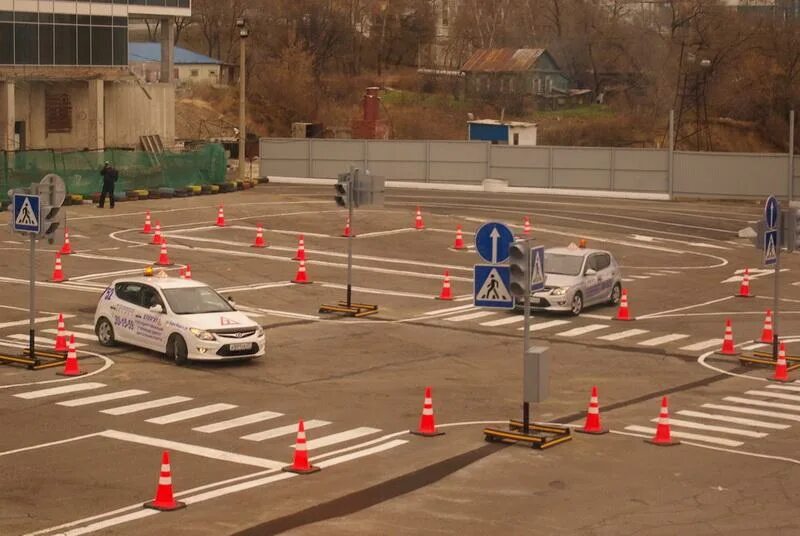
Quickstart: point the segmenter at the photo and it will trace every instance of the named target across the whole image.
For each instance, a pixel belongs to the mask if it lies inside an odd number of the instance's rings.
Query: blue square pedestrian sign
[[[509,266],[496,265],[474,265],[474,305],[477,307],[483,307],[513,309],[514,305],[514,299],[508,289],[510,285],[510,270]]]
[[[13,212],[12,227],[15,232],[25,232],[40,233],[41,229],[40,198],[38,195],[14,194],[13,199]]]
[[[763,264],[768,266],[777,264],[778,251],[779,247],[778,240],[778,232],[776,228],[775,230],[767,230],[764,235]]]

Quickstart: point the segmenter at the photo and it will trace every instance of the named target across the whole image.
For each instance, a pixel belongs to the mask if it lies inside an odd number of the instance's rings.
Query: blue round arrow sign
[[[509,247],[514,241],[514,237],[512,232],[505,224],[497,222],[487,222],[478,229],[475,235],[475,241],[476,251],[483,260],[489,263],[496,264],[505,262],[509,256]]]
[[[780,206],[778,201],[774,196],[770,196],[766,201],[764,211],[766,227],[769,229],[773,229],[777,227],[778,217],[780,210]]]

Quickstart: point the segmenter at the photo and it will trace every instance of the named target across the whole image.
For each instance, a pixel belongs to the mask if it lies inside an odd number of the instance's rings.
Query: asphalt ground
[[[760,204],[732,202],[662,202],[392,190],[383,209],[357,209],[354,221],[354,300],[379,305],[379,314],[358,320],[318,314],[319,305],[343,300],[347,241],[341,237],[346,213],[334,206],[331,188],[264,185],[253,190],[218,196],[118,204],[114,210],[84,206],[67,208],[73,253],[62,258],[68,283],[49,283],[56,246],[41,245],[37,254],[37,327],[40,338],[56,327],[54,314],[67,314],[67,328],[78,334],[82,378],[64,380],[53,373],[0,365],[0,490],[0,534],[355,534],[464,533],[559,534],[798,533],[793,507],[797,491],[800,383],[781,385],[766,381],[771,369],[741,366],[736,358],[717,355],[726,319],[732,319],[736,346],[747,354],[760,334],[766,308],[772,307],[774,275],[760,269],[760,253],[737,233],[760,217]],[[504,221],[520,234],[525,215],[531,216],[535,240],[550,248],[586,239],[590,247],[610,250],[620,262],[635,322],[615,322],[612,306],[589,307],[579,318],[537,312],[534,317],[534,343],[549,345],[552,362],[549,398],[531,406],[534,420],[582,426],[591,387],[599,388],[602,421],[613,433],[600,436],[575,435],[573,440],[546,450],[484,442],[483,427],[520,417],[522,326],[518,313],[471,308],[472,266],[481,262],[474,250],[452,251],[456,225],[462,225],[468,246],[481,222]],[[267,329],[268,354],[252,362],[176,366],[158,354],[126,346],[103,348],[92,337],[93,312],[101,292],[114,278],[140,274],[160,253],[140,231],[147,208],[168,237],[171,276],[188,263],[195,278],[220,290]],[[28,329],[27,244],[4,225],[0,231],[0,351],[19,352]],[[798,260],[784,254],[780,279],[780,331],[791,355],[800,353]],[[140,507],[155,495],[161,452],[170,450],[175,493],[190,505],[182,511],[158,513]],[[279,471],[291,461],[296,422],[302,417],[308,425],[310,457],[323,471],[301,477]],[[668,395],[673,435],[683,434],[680,446],[663,448],[647,444],[663,395]],[[418,425],[425,387],[432,386],[436,421],[445,435],[427,438],[407,434]],[[298,262],[292,260],[300,233],[305,234],[310,285],[292,285]],[[158,417],[214,405],[213,413],[161,424]],[[751,269],[753,299],[734,298],[744,267]],[[114,408],[174,397],[171,404],[129,413],[113,412]],[[445,269],[451,274],[455,301],[437,301]],[[264,226],[267,249],[250,248],[258,223]],[[421,207],[426,230],[413,230],[415,207]],[[218,204],[224,203],[226,228],[214,227]],[[225,426],[226,421],[250,416],[253,422]],[[74,401],[108,395],[104,401]]]

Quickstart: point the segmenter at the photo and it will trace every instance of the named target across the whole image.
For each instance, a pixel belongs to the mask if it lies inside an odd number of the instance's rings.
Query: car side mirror
[[[165,312],[161,304],[155,304],[149,308],[150,311],[157,314],[161,314]]]
[[[597,271],[591,268],[587,268],[585,271],[585,275],[596,275],[597,273]]]

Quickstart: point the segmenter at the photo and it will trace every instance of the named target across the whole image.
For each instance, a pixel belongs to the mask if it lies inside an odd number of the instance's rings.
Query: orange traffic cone
[[[418,230],[422,230],[425,228],[421,212],[419,207],[416,208],[415,223],[415,229]]]
[[[739,352],[735,350],[734,343],[731,320],[726,318],[726,324],[723,342],[722,347],[719,353],[722,355],[729,355],[734,356],[739,354]]]
[[[300,284],[308,284],[313,282],[308,279],[307,273],[306,271],[305,260],[301,259],[299,262],[298,270],[297,270],[295,278],[290,282]]]
[[[645,441],[652,444],[662,446],[671,446],[680,444],[680,440],[672,439],[669,422],[669,415],[667,398],[665,395],[662,399],[661,409],[658,420],[656,433],[654,437]]]
[[[152,234],[153,230],[152,231],[151,220],[151,214],[149,210],[147,210],[145,216],[145,220],[143,228],[141,232],[141,234]]]
[[[462,229],[462,225],[457,225],[455,239],[454,244],[452,249],[457,250],[462,250],[466,249],[463,239]]]
[[[319,467],[313,466],[309,463],[304,423],[301,418],[298,425],[298,431],[292,465],[281,468],[283,471],[301,474],[309,474],[320,470]]]
[[[179,278],[182,279],[186,279],[185,276],[185,267],[181,267],[179,271]]]
[[[343,232],[341,236],[344,237],[348,237],[355,236],[352,232],[351,228],[350,217],[346,218],[346,224]]]
[[[293,260],[306,260],[305,248],[304,243],[304,235],[300,234],[298,241],[298,248],[295,257],[293,257]]]
[[[55,341],[54,350],[57,352],[67,352],[68,350],[66,337],[65,324],[63,314],[59,313],[58,319],[57,330],[57,335]]]
[[[575,431],[591,434],[603,434],[608,433],[608,429],[601,426],[598,398],[598,391],[596,386],[593,386],[591,393],[590,401],[587,413],[585,424],[582,429],[578,429]]]
[[[257,228],[256,237],[254,243],[251,247],[258,248],[263,248],[267,246],[263,237],[263,228],[260,223]]]
[[[71,334],[68,346],[68,350],[63,371],[56,374],[63,376],[81,376],[87,373],[80,371],[75,348],[75,339],[74,334]]]
[[[414,431],[415,430],[410,431],[412,434],[430,437],[433,436],[442,435],[445,433],[436,430],[435,423],[432,400],[432,394],[431,387],[426,387],[423,409],[418,430]]]
[[[745,269],[742,281],[740,285],[739,293],[735,297],[748,298],[752,298],[756,296],[750,293],[750,283],[749,268],[745,268]]]
[[[437,299],[441,300],[445,300],[449,301],[454,299],[453,298],[450,280],[449,271],[445,271],[444,276],[441,292]]]
[[[161,244],[163,239],[161,233],[160,222],[156,221],[155,226],[155,232],[152,239],[151,244],[154,245],[159,245]]]
[[[523,229],[523,236],[526,237],[530,237],[532,231],[530,219],[528,216],[524,216]]]
[[[773,377],[768,379],[772,380],[770,381],[786,382],[790,381],[788,377],[787,363],[785,349],[785,343],[781,342],[779,347],[779,351],[777,359]]]
[[[167,249],[167,242],[166,238],[162,238],[160,253],[158,260],[155,264],[161,266],[168,266],[172,265],[168,256]]]
[[[169,453],[165,450],[162,455],[162,460],[158,484],[155,499],[144,504],[143,507],[150,508],[161,511],[169,511],[176,510],[186,507],[185,503],[174,500]]]
[[[62,282],[69,280],[65,276],[63,272],[61,259],[61,255],[58,251],[55,255],[55,263],[54,268],[51,279],[51,282]]]
[[[60,252],[61,255],[68,255],[73,253],[70,242],[70,238],[68,228],[65,228],[64,237],[64,242]]]
[[[772,344],[774,335],[773,330],[772,315],[771,310],[767,309],[764,323],[760,340],[756,341],[757,342]]]
[[[626,321],[631,321],[636,319],[632,316],[630,314],[627,295],[627,289],[622,289],[621,293],[620,303],[616,317],[613,318],[613,320]]]
[[[190,265],[187,264],[185,269],[184,278],[184,279],[189,280],[193,279],[192,278],[191,268]]]
[[[225,223],[224,210],[222,205],[220,205],[218,209],[218,211],[217,220],[215,225],[219,227],[224,227]]]

